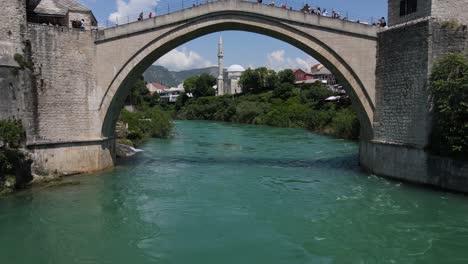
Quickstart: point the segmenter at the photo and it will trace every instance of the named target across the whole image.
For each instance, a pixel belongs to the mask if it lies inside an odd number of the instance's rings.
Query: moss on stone
[[[14,56],[15,61],[16,61],[22,70],[27,69],[25,68],[32,70],[33,67],[31,62],[27,61],[21,54],[17,53],[15,53]]]
[[[456,20],[451,19],[453,20],[442,21],[440,24],[442,28],[446,28],[454,30],[461,28],[465,29],[467,27],[463,25]]]

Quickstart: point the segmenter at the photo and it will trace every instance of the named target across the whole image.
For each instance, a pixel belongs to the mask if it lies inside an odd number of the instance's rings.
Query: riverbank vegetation
[[[25,139],[25,134],[20,121],[12,120],[0,120],[0,195],[11,193],[17,188],[19,188],[28,183],[32,180],[31,167],[32,161],[27,156],[26,152],[20,149]]]
[[[241,77],[240,83],[243,88],[244,93],[239,95],[213,96],[202,96],[191,98],[180,96],[176,105],[175,117],[179,119],[196,120],[208,120],[274,126],[279,127],[302,127],[318,133],[349,139],[357,139],[359,135],[359,123],[356,113],[352,110],[349,99],[344,99],[334,102],[326,102],[325,98],[336,95],[320,83],[303,85],[297,88],[293,85],[295,78],[292,70],[281,71],[277,73],[265,68],[247,69]]]
[[[441,156],[468,157],[468,60],[467,56],[461,55],[449,55],[434,64],[430,80],[430,89],[433,100],[433,124],[431,136],[430,148],[433,153]]]
[[[117,131],[118,139],[118,143],[134,146],[141,144],[146,138],[166,138],[172,136],[173,124],[169,113],[163,110],[166,106],[166,104],[160,101],[159,95],[157,93],[151,94],[146,88],[146,83],[142,80],[138,80],[131,89],[131,93],[127,100],[127,105],[132,105],[133,111],[123,109],[120,115],[119,123],[124,125],[119,125]]]

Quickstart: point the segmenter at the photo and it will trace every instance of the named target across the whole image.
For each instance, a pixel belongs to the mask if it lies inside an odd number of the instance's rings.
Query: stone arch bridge
[[[466,14],[460,12],[466,4],[466,0],[452,0],[450,5],[444,6],[448,1],[436,0],[427,1],[414,15],[399,17],[400,0],[389,0],[389,23],[393,26],[386,30],[358,23],[318,16],[237,0],[221,0],[150,19],[96,31],[86,31],[27,23],[25,0],[0,0],[3,7],[0,13],[7,23],[0,24],[0,118],[20,118],[27,131],[27,146],[36,157],[35,165],[41,170],[60,173],[80,173],[101,170],[115,164],[115,148],[114,129],[117,118],[132,83],[157,59],[183,43],[210,33],[227,30],[240,30],[262,34],[287,42],[317,59],[335,74],[339,82],[345,85],[361,122],[360,163],[375,174],[454,189],[468,191],[467,167],[460,168],[450,160],[437,160],[426,152],[431,121],[427,87],[428,76],[433,61],[443,54],[454,52],[467,52],[468,33],[460,31],[453,32],[441,26],[437,19],[460,18],[462,22],[468,21]],[[439,15],[434,10],[451,11]],[[19,56],[26,64],[13,60]]]
[[[99,31],[96,39],[97,59],[98,87],[105,92],[99,107],[101,116],[105,120],[102,133],[105,137],[113,134],[113,126],[122,106],[122,101],[132,80],[138,77],[156,60],[174,48],[192,39],[214,32],[228,30],[240,30],[262,34],[282,40],[302,50],[320,61],[329,68],[348,89],[357,108],[361,121],[366,127],[366,135],[372,133],[371,129],[375,107],[375,75],[378,28],[353,22],[306,14],[302,12],[281,9],[250,2],[236,1],[218,1],[151,19],[145,20]],[[245,45],[248,49],[248,39]]]

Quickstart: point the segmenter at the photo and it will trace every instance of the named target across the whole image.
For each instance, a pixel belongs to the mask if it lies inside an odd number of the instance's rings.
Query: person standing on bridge
[[[152,12],[149,12],[148,18],[151,19],[153,15]]]
[[[382,27],[386,27],[387,25],[386,21],[384,17],[382,17],[379,21],[380,26]]]
[[[138,18],[138,21],[142,21],[143,20],[143,16],[144,14],[145,13],[141,12]]]

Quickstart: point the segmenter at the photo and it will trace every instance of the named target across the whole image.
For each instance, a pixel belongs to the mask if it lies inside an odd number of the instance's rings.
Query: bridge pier
[[[375,175],[388,178],[419,184],[433,186],[445,189],[468,193],[468,165],[464,162],[448,158],[439,157],[431,155],[423,149],[409,145],[375,141],[363,141],[360,142],[360,165],[367,171]]]
[[[115,139],[96,139],[94,140],[60,142],[54,142],[40,143],[29,145],[28,148],[33,154],[35,162],[34,163],[35,171],[39,173],[68,175],[93,172],[103,170],[115,166]]]
[[[461,23],[468,22],[468,16],[462,7],[466,7],[466,1],[458,0],[449,1],[433,0],[422,2],[415,12],[407,15],[401,14],[400,5],[405,1],[389,0],[389,14],[390,28],[378,34],[378,43],[376,77],[376,107],[373,126],[373,139],[360,141],[360,162],[363,167],[376,175],[463,192],[468,192],[468,164],[464,161],[434,156],[428,151],[429,141],[432,125],[432,102],[429,91],[429,79],[433,65],[436,61],[445,55],[456,53],[468,54],[468,30]],[[443,26],[446,21],[457,21],[458,27],[454,28]]]

